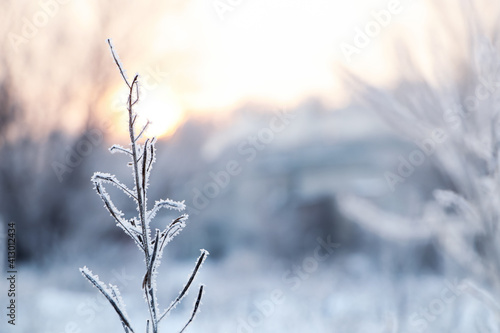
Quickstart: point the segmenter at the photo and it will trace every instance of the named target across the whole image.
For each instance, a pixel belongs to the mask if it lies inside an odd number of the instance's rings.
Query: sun
[[[180,124],[184,116],[182,109],[172,96],[166,93],[162,94],[153,92],[144,97],[137,105],[136,110],[143,125],[147,121],[151,122],[146,132],[147,136],[163,137],[172,135]]]
[[[145,133],[147,137],[167,137],[172,135],[181,123],[185,116],[182,108],[170,91],[166,91],[162,89],[158,89],[158,91],[142,91],[140,95],[140,99],[134,108],[138,115],[137,124],[137,131],[145,125],[148,120],[150,123]],[[116,116],[124,121],[127,119],[126,106],[127,95],[123,89],[113,95],[110,107],[114,111]]]

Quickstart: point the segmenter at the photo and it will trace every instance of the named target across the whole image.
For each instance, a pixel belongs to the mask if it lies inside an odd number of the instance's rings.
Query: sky
[[[351,100],[350,89],[343,84],[341,73],[346,69],[377,85],[390,85],[397,76],[390,53],[396,36],[410,37],[416,51],[423,42],[422,26],[430,19],[425,0],[352,0],[348,2],[335,0],[194,0],[101,2],[94,0],[58,0],[37,2],[23,1],[4,3],[6,18],[3,22],[5,54],[14,73],[13,80],[27,109],[30,122],[39,124],[53,118],[58,120],[55,124],[77,132],[85,121],[87,104],[98,105],[98,113],[107,117],[121,113],[126,95],[124,85],[115,69],[105,41],[111,37],[129,77],[139,72],[143,98],[139,109],[153,121],[150,135],[170,134],[189,115],[222,115],[249,103],[280,107],[293,107],[310,98],[318,98],[331,108],[345,107]],[[105,82],[104,87],[97,84],[98,78]],[[30,24],[36,31],[30,34]]]
[[[381,84],[391,82],[391,65],[383,61],[388,41],[398,27],[426,16],[421,6],[410,1],[357,0],[348,2],[342,1],[311,0],[199,1],[195,0],[183,9],[182,15],[168,13],[160,20],[156,37],[152,42],[156,52],[167,54],[172,51],[190,54],[191,62],[184,73],[188,78],[177,82],[186,82],[187,87],[174,83],[170,93],[160,94],[166,98],[151,98],[150,106],[169,104],[175,114],[190,110],[198,113],[227,112],[247,103],[294,106],[311,97],[316,97],[332,107],[341,107],[349,103],[350,94],[343,85],[338,69],[343,67]],[[370,37],[365,33],[373,29]],[[180,94],[175,91],[189,91]]]
[[[187,35],[191,35],[192,52],[204,55],[196,64],[200,68],[196,75],[203,89],[197,92],[196,98],[187,102],[197,110],[225,109],[230,108],[239,103],[250,100],[294,104],[310,96],[319,96],[333,103],[345,103],[345,92],[338,91],[340,84],[335,68],[340,64],[370,72],[368,76],[376,76],[378,80],[384,80],[384,70],[363,64],[367,57],[380,57],[380,49],[387,37],[395,29],[390,25],[396,25],[411,16],[410,7],[399,1],[357,0],[351,2],[316,0],[274,0],[268,1],[258,0],[254,1],[232,1],[238,5],[226,7],[227,3],[223,1],[193,1],[190,7],[186,9],[187,17],[196,17],[193,21],[180,19],[172,21],[167,16],[163,21],[165,26],[155,44],[167,53],[172,40],[178,39],[178,43],[185,46],[189,43]],[[364,29],[373,19],[372,11],[387,11],[388,3],[399,3],[399,12],[386,19],[388,23],[368,41],[367,45],[350,54],[342,51],[341,44],[354,45],[357,28]],[[181,31],[173,39],[168,36],[173,31]]]

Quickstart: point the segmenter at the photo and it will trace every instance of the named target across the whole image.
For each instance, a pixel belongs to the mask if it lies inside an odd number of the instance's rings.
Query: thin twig
[[[147,122],[141,131],[137,136],[135,140],[136,141],[138,141],[142,136],[146,130],[149,126],[150,125],[150,121],[147,121]]]
[[[160,317],[158,321],[160,322],[182,299],[186,294],[198,271],[205,259],[208,254],[208,251],[202,249],[202,253],[198,259],[197,263],[188,281],[183,289],[176,299]]]
[[[114,48],[112,44],[111,39],[107,39],[112,55],[116,64],[119,69],[121,75],[128,87],[130,87],[130,85],[125,74],[123,70],[116,54],[114,50]]]
[[[183,328],[179,333],[185,332],[184,331],[193,320],[197,312],[202,299],[204,286],[202,285],[201,285],[199,290],[197,298],[195,303],[194,306],[192,314],[190,318],[186,324]]]

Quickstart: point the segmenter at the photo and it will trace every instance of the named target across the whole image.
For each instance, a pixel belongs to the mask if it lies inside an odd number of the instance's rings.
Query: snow
[[[199,313],[187,331],[208,333],[245,332],[244,326],[256,332],[268,333],[339,332],[353,333],[420,332],[411,322],[410,317],[430,307],[443,297],[442,292],[452,282],[440,276],[402,276],[395,278],[377,271],[370,265],[359,265],[364,259],[352,257],[345,262],[326,265],[302,280],[297,288],[282,279],[283,269],[237,271],[231,261],[240,259],[232,258],[223,263],[207,262],[196,279],[206,285]],[[75,332],[124,332],[118,318],[105,298],[94,289],[78,284],[77,270],[69,266],[52,268],[60,275],[71,279],[75,282],[63,288],[50,274],[43,275],[34,267],[24,267],[21,272],[19,325],[15,332],[62,333],[69,327],[74,327]],[[449,302],[443,301],[446,307],[432,320],[427,321],[427,333],[448,331],[471,332],[478,325],[489,327],[495,332],[491,327],[495,313],[470,293],[463,293]],[[147,315],[139,286],[143,268],[130,263],[123,263],[123,267],[134,279],[124,285],[116,282],[126,303],[131,322],[137,331],[143,331]],[[185,273],[193,267],[190,263],[173,263],[160,272],[160,276],[168,276],[158,281],[159,300],[165,303],[185,281]],[[160,330],[166,332],[179,331],[189,319],[197,292],[193,292],[160,323]],[[346,265],[357,265],[360,274],[347,273]],[[281,297],[273,297],[279,290]],[[115,287],[105,287],[112,292]]]

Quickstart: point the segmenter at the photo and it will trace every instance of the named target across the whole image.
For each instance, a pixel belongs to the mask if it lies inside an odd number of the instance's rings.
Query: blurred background
[[[139,73],[140,91],[139,115],[153,123],[145,134],[158,137],[157,160],[152,173],[149,200],[185,200],[190,217],[186,228],[166,249],[158,281],[160,303],[167,307],[183,286],[202,247],[211,253],[196,281],[207,286],[201,311],[189,329],[193,332],[483,332],[499,332],[500,269],[497,220],[500,215],[497,160],[499,143],[497,116],[500,104],[498,3],[494,1],[356,0],[259,0],[159,1],[5,0],[0,3],[0,178],[0,240],[6,244],[7,224],[14,221],[17,229],[18,311],[16,326],[1,323],[7,332],[122,332],[120,321],[105,299],[81,275],[77,268],[87,265],[106,282],[118,284],[134,326],[143,325],[147,314],[140,287],[144,272],[142,254],[113,222],[89,180],[95,171],[110,172],[129,185],[132,180],[126,157],[107,151],[112,144],[128,145],[126,109],[127,90],[105,41],[110,37],[129,77]],[[160,326],[165,332],[178,332],[189,318],[194,292]],[[110,188],[112,199],[127,215],[136,212],[132,201]],[[165,211],[154,222],[159,229],[177,216]],[[0,249],[2,267],[6,267],[6,245]]]

